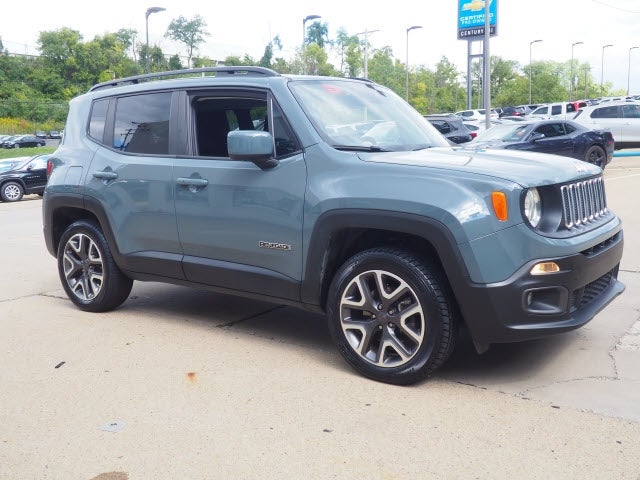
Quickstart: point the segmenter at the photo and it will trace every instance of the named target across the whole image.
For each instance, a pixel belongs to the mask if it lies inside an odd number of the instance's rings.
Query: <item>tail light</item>
[[[47,161],[47,165],[46,172],[47,178],[49,178],[52,172],[53,168],[53,163],[51,159],[48,159]]]
[[[473,131],[472,131],[469,133],[472,139],[475,139],[477,136],[477,132]]]

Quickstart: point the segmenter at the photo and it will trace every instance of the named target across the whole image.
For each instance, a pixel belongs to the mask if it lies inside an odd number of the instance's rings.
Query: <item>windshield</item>
[[[13,158],[0,160],[0,172],[5,171],[21,168],[23,166],[31,160],[31,157],[15,157]]]
[[[485,141],[494,141],[513,142],[522,140],[527,134],[530,124],[515,123],[512,125],[496,125],[485,131],[476,138],[476,142]]]
[[[334,148],[346,150],[381,151],[402,151],[449,145],[443,136],[425,119],[415,110],[389,89],[366,81],[344,81],[327,79],[290,82],[291,89],[320,135]]]

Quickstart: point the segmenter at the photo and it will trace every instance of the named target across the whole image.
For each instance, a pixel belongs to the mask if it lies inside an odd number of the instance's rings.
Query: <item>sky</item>
[[[50,1],[32,0],[26,9],[19,1],[4,2],[0,19],[0,36],[6,49],[13,53],[37,54],[38,33],[67,27],[79,31],[85,41],[124,28],[137,29],[140,42],[145,40],[145,12],[151,5],[167,9],[149,16],[149,42],[160,46],[165,53],[186,56],[186,47],[163,37],[169,23],[180,16],[190,19],[199,14],[206,22],[208,35],[198,54],[217,60],[233,55],[242,57],[247,54],[259,60],[265,47],[277,34],[284,48],[275,55],[290,59],[303,40],[303,19],[309,15],[321,15],[320,21],[327,24],[330,38],[334,38],[341,28],[351,35],[366,32],[372,49],[390,46],[395,57],[403,63],[408,59],[411,67],[422,66],[432,69],[444,55],[465,74],[468,41],[457,39],[458,0],[389,1],[327,0],[320,2],[282,0],[225,2],[194,0],[113,0],[80,4],[69,0]],[[571,59],[590,64],[594,83],[610,82],[614,88],[626,90],[629,79],[631,94],[640,94],[640,48],[629,50],[640,45],[640,0],[496,0],[498,4],[498,34],[490,40],[490,54],[526,66],[530,60],[565,62]],[[480,44],[474,41],[472,53],[481,53]],[[422,26],[407,33],[409,26]]]

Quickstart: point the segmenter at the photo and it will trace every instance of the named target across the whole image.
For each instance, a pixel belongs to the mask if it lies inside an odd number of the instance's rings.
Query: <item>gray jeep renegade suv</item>
[[[601,169],[577,160],[525,152],[465,150],[450,146],[428,121],[390,90],[367,80],[286,75],[256,67],[223,67],[137,76],[99,84],[71,102],[64,138],[50,162],[50,175],[43,202],[44,235],[49,252],[57,257],[60,279],[70,299],[82,310],[98,312],[116,308],[128,298],[133,280],[170,282],[292,305],[327,314],[329,329],[340,353],[357,371],[375,380],[406,385],[424,378],[445,362],[453,349],[459,327],[464,324],[479,351],[493,343],[526,340],[581,327],[625,288],[616,278],[623,249],[622,221],[608,209]]]

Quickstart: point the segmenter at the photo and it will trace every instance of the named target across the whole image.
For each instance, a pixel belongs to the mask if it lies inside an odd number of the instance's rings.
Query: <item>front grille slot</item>
[[[617,276],[617,268],[608,272],[604,275],[581,288],[575,290],[572,294],[570,302],[571,310],[574,311],[590,303],[608,289],[612,282]]]
[[[606,214],[608,210],[606,202],[606,198],[603,177],[599,177],[562,186],[561,190],[564,220],[564,224],[567,229],[578,227],[594,221]]]

